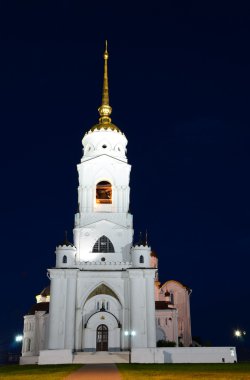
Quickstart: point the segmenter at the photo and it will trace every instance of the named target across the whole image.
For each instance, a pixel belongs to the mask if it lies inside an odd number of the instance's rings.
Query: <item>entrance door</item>
[[[99,351],[108,351],[108,328],[106,325],[102,324],[97,327],[96,342],[96,350]]]

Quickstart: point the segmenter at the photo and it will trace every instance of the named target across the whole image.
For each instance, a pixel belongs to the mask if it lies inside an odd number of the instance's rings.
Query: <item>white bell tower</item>
[[[89,351],[104,350],[114,351],[127,350],[131,348],[155,347],[155,318],[154,285],[155,269],[150,267],[150,247],[142,242],[133,247],[133,220],[129,210],[130,189],[129,184],[131,167],[127,161],[126,153],[127,139],[117,126],[111,122],[112,109],[109,103],[108,78],[108,53],[106,44],[104,55],[104,76],[102,98],[102,103],[99,109],[99,123],[94,125],[83,137],[83,157],[77,167],[79,176],[78,197],[79,210],[75,217],[74,234],[74,245],[66,240],[56,248],[56,267],[49,270],[51,289],[48,346],[49,350],[56,350],[57,354],[63,355],[63,350]]]
[[[119,261],[123,262],[130,261],[130,249],[132,244],[133,236],[132,215],[128,213],[129,207],[129,199],[130,191],[129,182],[131,166],[127,162],[126,151],[127,139],[117,126],[112,123],[110,117],[112,109],[109,103],[108,76],[108,53],[106,44],[104,55],[104,75],[102,99],[102,103],[98,110],[100,115],[99,123],[93,126],[89,132],[85,134],[82,141],[83,147],[83,156],[78,167],[79,180],[78,195],[79,212],[75,215],[74,244],[77,250],[76,262],[95,261],[100,260],[110,262]],[[101,245],[109,244],[109,240],[114,247],[107,252],[97,245]],[[99,243],[97,239],[101,239]]]

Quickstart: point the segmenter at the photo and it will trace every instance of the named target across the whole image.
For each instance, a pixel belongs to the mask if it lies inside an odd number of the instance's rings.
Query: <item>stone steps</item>
[[[124,351],[122,352],[78,352],[73,355],[73,363],[76,364],[95,364],[114,363],[129,363],[129,357],[130,353],[128,351]]]

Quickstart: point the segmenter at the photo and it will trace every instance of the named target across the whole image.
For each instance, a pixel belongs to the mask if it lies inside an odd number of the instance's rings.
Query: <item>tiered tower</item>
[[[156,347],[155,327],[154,278],[156,269],[150,267],[150,248],[146,243],[133,246],[133,219],[129,211],[130,189],[129,185],[131,165],[128,164],[126,154],[127,138],[111,120],[112,109],[109,103],[108,70],[108,52],[106,43],[104,55],[104,73],[102,101],[99,111],[99,121],[83,136],[83,156],[80,163],[77,167],[79,176],[78,199],[79,211],[75,216],[74,245],[66,241],[56,248],[56,268],[49,270],[51,286],[49,333],[48,349],[59,350],[66,349],[92,351],[100,349],[111,350],[123,350],[132,347]],[[108,331],[107,346],[98,346],[97,337],[100,326]]]

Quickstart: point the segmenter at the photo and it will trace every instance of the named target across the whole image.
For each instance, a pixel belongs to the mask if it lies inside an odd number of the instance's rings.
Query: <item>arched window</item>
[[[171,290],[170,295],[170,301],[173,305],[174,303],[174,294]]]
[[[67,256],[65,254],[63,257],[63,262],[64,264],[67,263]]]
[[[101,204],[111,204],[112,202],[112,186],[110,182],[106,181],[100,181],[96,186],[96,203]]]
[[[95,244],[93,248],[92,252],[99,253],[99,252],[106,253],[113,253],[114,251],[114,247],[112,243],[107,237],[103,235],[103,236],[98,239]]]
[[[139,261],[139,263],[144,263],[144,259],[143,255],[141,255]]]
[[[31,347],[31,339],[30,338],[26,338],[25,345],[25,352],[29,352]]]

